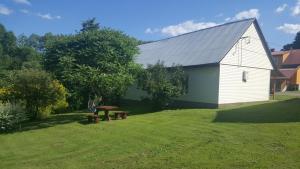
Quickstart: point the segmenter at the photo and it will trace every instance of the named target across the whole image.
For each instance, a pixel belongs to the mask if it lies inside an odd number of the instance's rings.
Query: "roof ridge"
[[[166,38],[153,41],[151,41],[151,42],[139,45],[137,46],[140,46],[153,43],[166,40],[170,39],[175,38],[186,35],[198,32],[210,29],[223,26],[236,23],[240,22],[244,22],[250,20],[254,20],[251,22],[253,22],[257,19],[255,18],[248,18],[246,19],[238,20],[230,22],[225,23],[218,25],[202,29],[200,29],[195,31],[189,32],[174,36]]]

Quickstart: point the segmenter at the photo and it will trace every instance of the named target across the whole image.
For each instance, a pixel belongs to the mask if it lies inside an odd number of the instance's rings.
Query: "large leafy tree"
[[[0,24],[0,86],[3,86],[6,82],[7,76],[9,73],[9,71],[15,70],[19,70],[23,67],[37,68],[41,68],[41,64],[40,63],[41,59],[41,55],[38,53],[32,48],[24,46],[18,46],[17,43],[17,39],[12,32],[6,30],[4,26]]]
[[[153,103],[156,108],[162,108],[166,106],[171,102],[172,98],[175,98],[180,96],[186,93],[188,84],[187,81],[187,77],[184,72],[182,68],[179,66],[175,66],[171,68],[166,68],[162,62],[158,62],[157,64],[153,65],[149,65],[147,69],[140,73],[138,80],[138,87],[143,90],[147,92],[149,96],[149,98]]]
[[[285,51],[293,49],[300,49],[300,33],[299,31],[296,35],[294,40],[293,43],[288,44],[284,45],[282,50]]]
[[[119,31],[107,28],[86,30],[73,35],[61,36],[47,45],[45,55],[45,66],[47,70],[53,72],[56,76],[69,90],[71,95],[70,96],[71,106],[76,107],[87,101],[88,96],[99,95],[103,97],[104,102],[109,102],[122,95],[126,90],[129,85],[133,83],[136,71],[138,67],[134,62],[134,57],[138,50],[137,46],[138,42],[136,39],[130,37]]]
[[[17,41],[17,45],[20,47],[30,47],[34,49],[38,52],[44,52],[45,50],[46,43],[57,37],[51,33],[47,33],[41,36],[36,34],[31,34],[31,35],[27,37],[26,35],[22,34],[18,36]]]

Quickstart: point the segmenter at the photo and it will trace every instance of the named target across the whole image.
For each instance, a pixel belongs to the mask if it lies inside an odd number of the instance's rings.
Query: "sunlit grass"
[[[102,121],[98,124],[87,124],[86,113],[78,112],[53,116],[49,119],[41,122],[29,123],[23,126],[24,131],[0,135],[0,168],[6,169],[15,168],[26,168],[30,169],[45,168],[145,168],[276,168],[300,168],[300,99],[295,97],[278,96],[277,101],[272,101],[265,103],[246,104],[220,109],[193,109],[169,110],[154,112],[138,105],[133,110],[132,115],[125,120],[115,120],[108,122]]]

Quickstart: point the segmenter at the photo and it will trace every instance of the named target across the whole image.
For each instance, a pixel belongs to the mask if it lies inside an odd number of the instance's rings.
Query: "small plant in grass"
[[[21,122],[25,121],[27,118],[25,113],[21,105],[20,104],[4,103],[0,103],[0,131],[3,132],[18,128],[22,127],[21,126]]]

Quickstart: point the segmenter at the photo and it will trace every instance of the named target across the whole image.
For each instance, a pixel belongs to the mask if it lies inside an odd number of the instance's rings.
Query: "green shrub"
[[[59,81],[55,80],[51,83],[53,89],[55,89],[57,93],[57,98],[56,102],[45,107],[40,107],[38,110],[37,118],[40,119],[46,119],[50,114],[57,113],[62,113],[67,111],[68,105],[67,101],[66,100],[67,94],[68,94],[66,89]]]
[[[0,101],[5,102],[9,101],[11,97],[11,90],[8,88],[1,87],[3,88],[1,88],[0,86]]]
[[[175,66],[171,68],[166,68],[162,62],[158,62],[157,64],[153,65],[148,65],[148,68],[142,72],[140,74],[138,78],[138,87],[143,90],[147,92],[149,96],[149,98],[152,102],[154,107],[157,108],[163,108],[167,106],[171,103],[172,99],[180,96],[186,93],[187,91],[188,82],[187,81],[187,77],[184,72],[182,68],[183,67]]]
[[[21,122],[25,121],[26,119],[26,115],[21,105],[17,104],[5,103],[0,103],[0,131],[6,131],[18,128],[19,127],[21,127]]]
[[[55,109],[62,109],[62,106],[67,106],[66,102],[66,98],[67,92],[63,85],[58,82],[57,80],[53,80],[52,75],[42,70],[26,69],[21,70],[16,72],[12,80],[12,89],[14,97],[19,101],[24,101],[26,110],[31,119],[41,118],[45,118],[51,113],[55,111]]]
[[[47,113],[48,110],[48,113],[61,113],[66,112],[69,105],[66,99],[68,94],[67,90],[66,89],[59,81],[55,80],[52,83],[54,89],[55,87],[58,96],[56,102],[49,106],[45,108]]]
[[[38,119],[45,119],[49,117],[49,116],[53,111],[53,106],[52,105],[45,107],[41,107],[38,109],[37,118]]]

